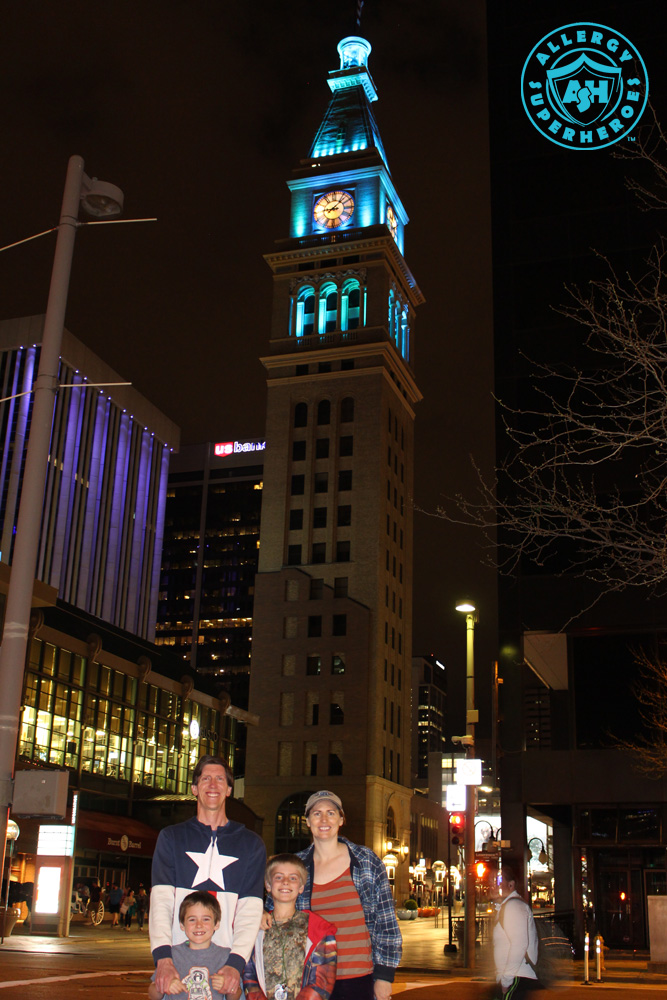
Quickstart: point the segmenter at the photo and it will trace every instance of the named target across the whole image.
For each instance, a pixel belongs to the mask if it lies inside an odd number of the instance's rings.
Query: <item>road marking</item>
[[[132,973],[139,973],[143,970],[131,969],[118,971],[108,971],[40,978],[20,981],[0,982],[0,989],[12,987],[32,986],[36,985],[61,982],[72,982],[72,981],[113,976],[123,976]],[[153,969],[146,970],[146,974],[152,975]]]

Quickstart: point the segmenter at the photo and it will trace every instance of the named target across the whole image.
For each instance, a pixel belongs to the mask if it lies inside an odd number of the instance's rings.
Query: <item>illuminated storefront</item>
[[[177,794],[187,794],[193,766],[203,753],[222,754],[233,764],[232,719],[221,719],[220,709],[214,707],[215,698],[190,690],[185,695],[182,682],[142,672],[140,664],[126,664],[122,670],[94,661],[61,645],[37,637],[32,639],[25,682],[18,751],[19,760],[36,764],[68,768],[80,775],[97,775]]]

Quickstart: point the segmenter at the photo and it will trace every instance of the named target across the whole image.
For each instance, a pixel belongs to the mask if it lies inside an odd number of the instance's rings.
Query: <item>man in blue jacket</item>
[[[212,892],[220,903],[222,918],[212,941],[231,950],[227,963],[219,972],[224,978],[219,992],[227,994],[238,991],[241,974],[253,948],[261,920],[266,852],[262,839],[242,825],[226,818],[226,804],[233,787],[233,776],[227,763],[221,757],[205,756],[199,760],[193,775],[192,791],[197,800],[197,814],[191,820],[165,828],[159,834],[153,859],[151,901],[149,924],[151,947],[156,966],[155,987],[164,994],[177,973],[171,957],[171,946],[186,940],[178,919],[180,901],[195,889]]]

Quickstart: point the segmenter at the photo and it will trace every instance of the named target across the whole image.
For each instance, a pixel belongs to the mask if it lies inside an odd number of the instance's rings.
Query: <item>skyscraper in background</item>
[[[56,590],[59,598],[135,635],[151,640],[154,636],[168,468],[171,449],[178,448],[180,430],[131,386],[118,384],[124,380],[66,329],[63,335],[60,388],[56,400],[45,493],[36,577]],[[1,564],[11,565],[13,538],[17,521],[32,402],[31,390],[38,363],[44,316],[34,316],[0,322],[0,494]]]

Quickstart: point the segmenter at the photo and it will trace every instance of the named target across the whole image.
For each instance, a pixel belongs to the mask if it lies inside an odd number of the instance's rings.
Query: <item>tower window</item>
[[[322,615],[312,615],[308,617],[308,637],[321,637],[322,633]]]
[[[341,362],[341,371],[350,370],[354,370],[354,359],[343,359]]]
[[[329,400],[320,400],[317,409],[317,425],[330,425],[330,409],[331,409]]]
[[[338,526],[349,526],[351,523],[351,505],[342,505],[338,507],[337,518],[337,522]]]
[[[323,598],[323,588],[324,582],[322,578],[311,578],[309,590],[309,600],[318,600]]]
[[[302,548],[300,544],[288,546],[288,565],[301,565],[301,554]]]
[[[352,490],[352,470],[340,470],[338,476],[338,491],[341,492]]]
[[[294,411],[294,416],[293,427],[303,427],[307,426],[308,412],[308,406],[304,401],[296,404]]]
[[[291,478],[291,496],[304,495],[305,479],[304,475],[293,475]]]
[[[315,473],[314,480],[314,493],[326,493],[328,489],[328,476],[326,472]]]
[[[301,461],[305,460],[306,454],[306,443],[304,439],[299,441],[294,441],[292,449],[292,461]]]
[[[346,397],[342,399],[340,406],[340,419],[341,423],[350,422],[354,421],[354,399],[351,397]]]
[[[334,581],[334,598],[344,598],[348,596],[348,577],[336,577]]]
[[[346,662],[344,653],[337,654],[332,655],[331,673],[335,675],[341,675],[345,673],[345,668]]]
[[[338,636],[342,636],[346,635],[346,621],[347,617],[346,614],[334,614],[332,622],[332,635]]]
[[[289,525],[290,530],[301,530],[303,526],[303,509],[293,509],[295,510],[290,510]]]
[[[325,528],[327,523],[327,507],[316,507],[313,511],[313,528]]]
[[[341,331],[349,330],[358,328],[360,325],[360,306],[361,296],[359,283],[356,279],[352,279],[345,282],[343,286],[341,300]]]
[[[312,544],[312,556],[311,563],[324,563],[326,559],[326,543],[322,542],[318,542]]]
[[[329,438],[320,438],[316,440],[316,458],[321,459],[325,459],[329,457]]]
[[[349,539],[344,541],[338,541],[336,548],[336,562],[350,562],[350,543]]]
[[[295,332],[297,337],[313,335],[314,329],[315,297],[313,288],[309,286],[303,286],[299,292],[296,303],[296,315]]]
[[[339,456],[346,457],[353,455],[353,435],[347,435],[341,437],[339,441]]]
[[[318,373],[328,373],[332,371],[332,367],[331,362],[318,362]]]
[[[315,676],[320,674],[321,668],[321,656],[313,654],[306,657],[306,674],[310,676]]]
[[[332,332],[336,329],[337,323],[338,290],[334,284],[330,283],[326,283],[321,287],[319,298],[318,327],[318,333],[321,334]]]

